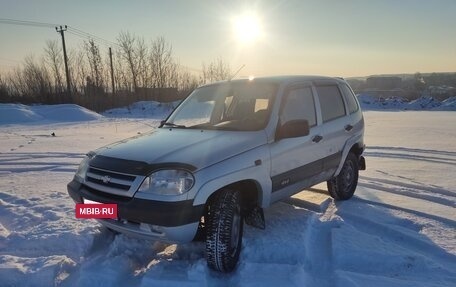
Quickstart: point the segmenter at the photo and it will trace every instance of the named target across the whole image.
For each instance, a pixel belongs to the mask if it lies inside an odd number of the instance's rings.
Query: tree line
[[[62,47],[57,40],[47,40],[42,55],[38,57],[31,55],[26,57],[21,65],[9,72],[0,74],[0,102],[43,103],[47,104],[60,103],[76,103],[93,108],[90,103],[97,101],[103,104],[95,106],[96,110],[124,104],[139,99],[135,94],[140,90],[145,91],[153,90],[158,92],[171,89],[183,97],[200,84],[231,78],[231,71],[229,65],[221,58],[213,60],[208,63],[203,62],[200,70],[189,69],[180,63],[173,53],[172,45],[162,36],[148,41],[129,32],[120,32],[117,38],[116,45],[112,48],[114,88],[111,83],[111,66],[109,56],[100,49],[100,45],[93,39],[84,40],[78,48],[68,50],[68,58],[70,85],[70,94],[67,90]],[[123,97],[123,101],[115,100]]]

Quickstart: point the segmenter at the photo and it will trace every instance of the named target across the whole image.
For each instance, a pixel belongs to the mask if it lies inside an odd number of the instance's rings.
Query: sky
[[[427,72],[456,72],[456,0],[340,0],[211,1],[193,0],[169,1],[65,0],[0,0],[0,19],[13,19],[67,25],[115,43],[120,31],[126,31],[143,38],[147,42],[162,36],[172,45],[174,55],[181,64],[193,71],[200,70],[202,64],[221,58],[235,71],[244,64],[239,76],[259,76],[297,74],[310,74],[347,77],[380,74]],[[61,40],[60,35],[51,27],[38,27],[0,24],[0,70],[9,70],[21,63],[26,56],[33,55],[37,58],[41,57],[47,40]],[[66,32],[67,48],[74,49],[82,45],[83,38]],[[107,55],[107,45],[99,48]]]

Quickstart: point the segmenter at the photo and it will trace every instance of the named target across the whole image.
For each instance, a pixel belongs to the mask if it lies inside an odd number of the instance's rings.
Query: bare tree
[[[122,53],[119,49],[115,49],[113,52],[114,77],[114,78],[116,85],[116,89],[117,91],[122,90],[126,91],[124,90],[130,91],[131,89],[130,73],[128,68],[126,65],[125,61],[122,60]]]
[[[136,50],[138,74],[138,85],[142,87],[150,87],[151,85],[152,79],[151,75],[150,66],[147,60],[148,56],[148,49],[145,44],[144,39],[140,38],[136,40]]]
[[[179,91],[181,92],[188,93],[193,90],[199,85],[197,76],[193,75],[181,67],[179,70],[178,77],[178,81],[176,86]]]
[[[99,49],[97,45],[95,43],[93,39],[88,40],[90,41],[84,42],[84,45],[91,73],[91,81],[94,86],[98,88],[102,88],[103,86],[103,68],[102,61]]]
[[[119,44],[121,57],[126,64],[129,70],[134,89],[138,88],[138,80],[137,82],[138,74],[138,63],[137,56],[135,50],[135,44],[136,40],[135,36],[127,32],[121,32],[117,40]]]
[[[24,102],[43,100],[47,102],[61,102],[65,100],[84,100],[86,105],[91,104],[89,99],[78,98],[78,95],[86,93],[90,90],[97,94],[110,89],[110,63],[108,57],[102,57],[100,47],[92,40],[88,40],[77,48],[68,50],[70,70],[70,76],[74,98],[55,97],[65,91],[65,79],[62,52],[58,41],[47,41],[43,53],[43,59],[36,60],[32,57],[27,57],[22,66],[0,77],[0,97],[4,98],[6,93],[9,99],[23,96]],[[177,88],[183,95],[194,89],[200,83],[229,79],[231,74],[229,66],[220,58],[207,64],[203,63],[202,75],[191,73],[177,61],[173,54],[173,46],[162,37],[158,37],[150,42],[127,32],[121,32],[117,39],[119,46],[113,50],[114,78],[117,91],[125,96],[129,94],[121,91],[129,91],[136,90],[140,87],[149,88]],[[91,84],[92,89],[88,89],[87,83]]]
[[[204,62],[202,65],[202,71],[201,83],[209,83],[217,81],[226,80],[230,79],[231,75],[232,74],[229,66],[222,58],[218,58],[207,65]]]
[[[63,71],[63,59],[62,50],[57,40],[48,40],[44,49],[45,53],[45,63],[49,68],[52,74],[54,80],[53,85],[56,93],[61,93],[63,90],[63,79],[62,75]]]
[[[10,96],[11,96],[9,91],[8,86],[3,76],[0,73],[0,102],[6,102],[8,101]]]
[[[44,67],[44,65],[39,65],[32,56],[26,56],[25,61],[22,73],[24,78],[28,80],[25,81],[25,86],[26,94],[32,97],[38,98],[42,98],[48,96],[51,92],[51,83],[47,71]]]
[[[26,91],[25,82],[23,78],[22,69],[19,67],[17,67],[7,75],[6,80],[8,84],[8,86],[10,90],[10,94],[17,97],[25,95]]]
[[[69,60],[71,64],[74,68],[71,71],[71,81],[76,91],[82,93],[84,89],[86,82],[86,78],[89,72],[89,70],[86,58],[86,54],[84,49],[85,48],[81,47],[77,50],[71,50]]]
[[[169,87],[173,77],[177,77],[176,70],[177,72],[177,64],[173,61],[172,54],[172,48],[171,44],[167,43],[164,37],[159,37],[152,41],[152,46],[150,54],[150,61],[152,72],[153,80],[154,78],[153,86],[159,88]]]

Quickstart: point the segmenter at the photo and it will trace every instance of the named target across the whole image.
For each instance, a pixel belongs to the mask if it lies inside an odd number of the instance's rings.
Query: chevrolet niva
[[[244,223],[265,229],[263,209],[308,187],[326,181],[329,193],[336,201],[352,198],[358,182],[358,171],[366,168],[363,152],[364,119],[358,101],[346,81],[340,78],[313,76],[284,76],[234,80],[209,84],[195,89],[154,131],[109,145],[88,153],[81,163],[73,179],[68,185],[68,193],[76,203],[93,202],[118,204],[118,219],[99,219],[100,223],[111,230],[133,236],[173,242],[188,242],[198,238],[205,240],[207,265],[216,271],[229,272],[235,268],[241,248]]]

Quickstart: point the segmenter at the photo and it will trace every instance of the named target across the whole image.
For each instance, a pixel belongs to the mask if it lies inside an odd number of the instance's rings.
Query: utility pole
[[[112,95],[116,94],[115,93],[115,89],[114,76],[113,66],[112,55],[112,50],[110,46],[109,48],[110,65],[111,70],[111,74],[112,90]]]
[[[64,31],[68,30],[67,29],[67,25],[64,26],[56,27],[55,26],[56,31],[61,34],[62,40],[63,50],[64,58],[64,62],[66,75],[67,89],[67,93],[70,94],[71,92],[70,78],[68,66],[68,60],[66,50],[65,40],[64,35]]]

